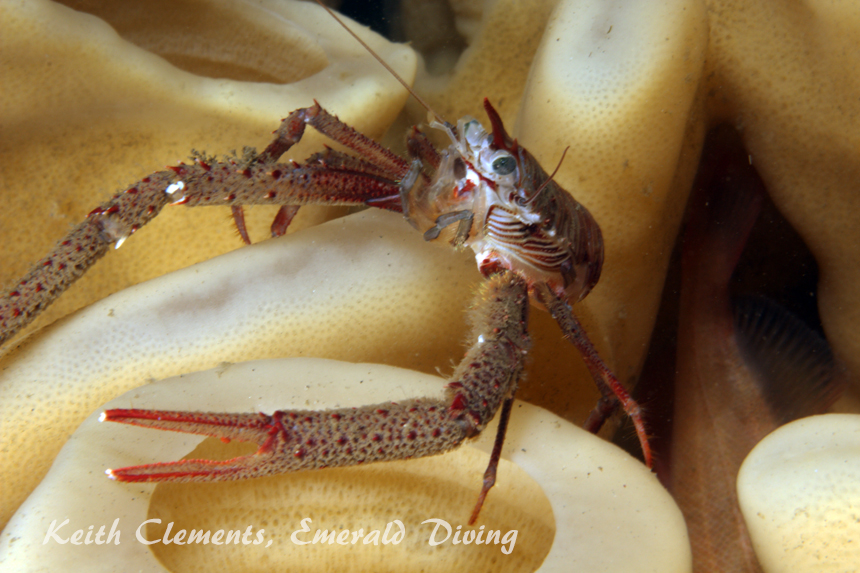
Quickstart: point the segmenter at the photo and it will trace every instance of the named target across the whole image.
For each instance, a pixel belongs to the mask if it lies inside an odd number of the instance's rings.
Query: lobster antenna
[[[454,127],[439,116],[408,84],[402,77],[373,50],[348,26],[338,17],[336,13],[320,0],[314,0],[351,35],[397,80],[416,100],[422,106],[440,123],[450,128]]]
[[[532,197],[526,204],[531,203],[540,193],[548,184],[554,177],[558,171],[570,146],[567,146],[564,150],[562,155],[555,169],[545,182],[537,189]]]

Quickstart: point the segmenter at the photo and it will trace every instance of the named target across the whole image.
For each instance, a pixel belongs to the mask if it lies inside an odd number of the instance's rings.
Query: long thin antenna
[[[563,161],[570,146],[567,146],[564,151],[555,169],[549,177],[544,182],[535,192],[530,200],[528,200],[526,204],[528,204],[535,200],[540,193],[548,184],[554,177],[557,173]]]
[[[446,126],[451,125],[439,116],[411,87],[402,77],[373,50],[348,26],[338,17],[336,13],[320,0],[314,0],[326,11],[351,35],[410,93],[422,107],[435,117],[438,122]]]

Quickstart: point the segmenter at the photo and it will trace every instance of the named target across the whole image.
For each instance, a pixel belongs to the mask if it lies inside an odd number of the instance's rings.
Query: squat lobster
[[[640,409],[597,354],[569,307],[594,288],[604,259],[600,230],[588,211],[552,180],[529,153],[508,136],[495,109],[485,99],[484,106],[493,128],[489,135],[475,119],[463,118],[456,125],[433,123],[448,133],[452,145],[440,153],[417,128],[408,135],[409,163],[346,125],[318,105],[294,111],[284,120],[267,148],[240,161],[217,162],[199,155],[191,165],[182,164],[144,178],[99,207],[0,301],[1,342],[15,333],[114,244],[124,240],[169,203],[193,205],[230,205],[239,224],[242,204],[284,204],[273,226],[273,233],[282,234],[299,204],[369,205],[399,212],[429,240],[446,240],[456,247],[471,247],[487,281],[478,298],[472,346],[447,385],[444,397],[329,411],[287,411],[271,414],[212,414],[135,410],[107,410],[102,419],[252,442],[261,445],[255,454],[221,462],[190,460],[109,470],[110,476],[123,481],[208,481],[254,477],[289,471],[431,455],[450,450],[482,430],[501,405],[502,413],[495,447],[472,518],[473,523],[494,480],[508,415],[529,343],[526,325],[529,301],[548,310],[581,353],[604,396],[586,426],[595,431],[619,402],[634,422],[647,465],[652,460]],[[328,149],[311,157],[304,165],[276,163],[282,154],[301,139],[307,124],[355,152],[356,156]]]
[[[603,263],[603,235],[590,213],[552,180],[531,154],[509,137],[496,111],[486,98],[483,105],[493,127],[490,135],[474,118],[463,118],[455,126],[437,119],[430,126],[444,130],[452,143],[440,153],[416,127],[407,137],[409,163],[329,114],[318,104],[292,112],[275,132],[275,138],[260,154],[248,149],[242,159],[220,162],[197,153],[192,165],[181,164],[143,178],[97,208],[11,290],[0,297],[0,345],[26,325],[108,250],[155,217],[166,204],[229,205],[241,237],[247,242],[242,205],[282,205],[272,224],[272,235],[283,235],[301,204],[364,205],[400,212],[428,241],[445,240],[455,247],[474,249],[479,269],[487,280],[477,298],[472,335],[473,344],[447,384],[444,397],[325,411],[278,411],[272,414],[229,414],[116,409],[104,411],[102,420],[258,443],[257,453],[224,461],[188,460],[107,470],[108,476],[121,481],[217,481],[258,477],[282,472],[424,456],[446,452],[480,433],[502,406],[496,439],[483,486],[469,523],[473,525],[493,484],[513,399],[531,341],[526,330],[529,302],[548,311],[582,355],[603,396],[585,424],[594,433],[620,403],[634,423],[646,464],[651,467],[651,453],[640,409],[599,356],[569,306],[585,297],[598,281]],[[329,148],[309,158],[305,164],[280,164],[277,160],[302,138],[307,125],[356,153],[355,157]],[[388,65],[326,7],[329,12],[432,113],[430,109]]]

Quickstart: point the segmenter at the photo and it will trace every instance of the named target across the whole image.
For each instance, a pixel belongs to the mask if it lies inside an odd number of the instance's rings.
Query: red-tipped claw
[[[215,461],[198,459],[136,466],[106,471],[111,478],[128,482],[172,481],[176,482],[237,480],[264,476],[293,471],[342,466],[431,455],[456,447],[466,436],[465,426],[448,413],[448,404],[442,400],[420,399],[405,402],[323,411],[277,411],[271,415],[163,411],[128,409],[105,410],[100,420],[118,422],[151,428],[212,436],[226,441],[235,440],[255,443],[260,446],[256,453],[223,461]]]
[[[119,481],[132,482],[169,481],[218,481],[248,478],[279,473],[283,464],[278,455],[288,446],[288,433],[282,422],[282,413],[278,412],[271,416],[264,414],[229,414],[128,409],[112,409],[104,412],[99,421],[111,421],[152,428],[217,437],[226,442],[233,440],[257,443],[261,446],[255,454],[222,461],[216,461],[197,459],[135,466],[106,471],[108,476]]]

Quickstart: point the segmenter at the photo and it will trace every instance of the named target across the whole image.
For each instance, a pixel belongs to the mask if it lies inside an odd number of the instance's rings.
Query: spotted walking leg
[[[92,210],[85,220],[64,237],[47,256],[37,262],[23,278],[0,294],[0,346],[29,323],[79,278],[114,245],[117,249],[126,239],[158,215],[166,204],[183,204],[189,206],[212,205],[231,207],[241,234],[243,230],[241,205],[285,205],[273,224],[272,233],[282,234],[299,204],[368,205],[400,212],[400,190],[398,183],[409,171],[409,164],[372,140],[349,127],[317,104],[295,111],[282,121],[272,142],[259,154],[249,150],[244,157],[220,162],[198,155],[193,164],[181,164],[152,174],[129,186]],[[277,163],[278,159],[302,138],[306,125],[310,125],[326,136],[359,153],[361,157],[356,158],[331,150],[313,156],[303,165],[294,162]]]
[[[547,284],[542,283],[536,286],[538,297],[559,325],[565,337],[575,346],[582,356],[602,396],[586,424],[590,431],[598,431],[605,418],[611,414],[619,402],[634,424],[643,454],[645,463],[648,467],[652,467],[652,455],[640,406],[633,399],[611,370],[601,358],[574,314],[568,302],[552,291]]]

